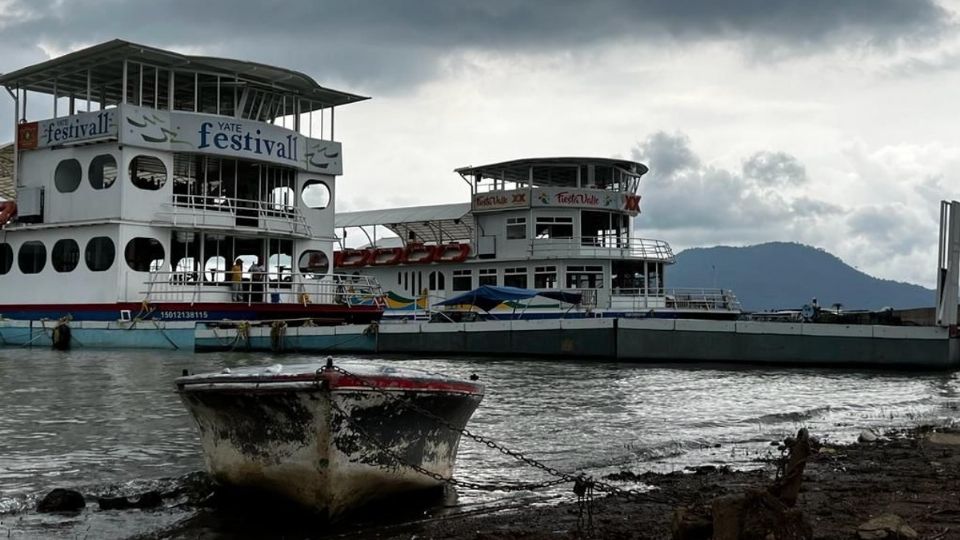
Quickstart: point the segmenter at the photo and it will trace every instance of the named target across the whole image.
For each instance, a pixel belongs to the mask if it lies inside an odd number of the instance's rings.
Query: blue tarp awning
[[[485,285],[478,288],[447,299],[433,305],[474,305],[488,312],[503,302],[514,300],[523,300],[532,298],[538,295],[568,303],[579,304],[582,298],[582,294],[559,291],[542,291],[513,287],[500,287]]]

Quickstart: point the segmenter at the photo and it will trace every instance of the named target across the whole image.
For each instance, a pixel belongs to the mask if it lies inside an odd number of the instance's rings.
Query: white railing
[[[250,279],[245,279],[239,282],[219,281],[212,279],[223,275],[222,271],[209,271],[202,273],[187,271],[172,272],[151,272],[149,281],[145,282],[146,290],[140,292],[147,303],[227,303],[251,305],[265,303],[331,304],[354,305],[383,305],[383,294],[379,284],[373,277],[346,275],[327,275],[314,277],[310,275],[285,273],[271,273],[253,274]]]
[[[741,305],[732,290],[705,288],[647,289],[628,288],[616,288],[611,291],[612,295],[612,304],[620,308],[644,309],[663,308],[681,310],[704,311],[741,311]]]
[[[157,214],[169,218],[174,225],[207,226],[244,226],[237,221],[245,219],[256,222],[254,226],[271,231],[281,231],[310,236],[312,232],[304,217],[296,206],[275,202],[205,195],[174,194],[172,202],[164,205],[165,209]]]
[[[531,257],[590,257],[639,258],[669,263],[675,262],[675,257],[669,244],[665,241],[653,239],[633,238],[629,239],[616,237],[590,237],[584,236],[568,238],[535,238],[530,240],[529,251]]]

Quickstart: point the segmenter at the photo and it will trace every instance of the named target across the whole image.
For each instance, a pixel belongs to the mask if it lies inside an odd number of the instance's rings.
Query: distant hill
[[[694,248],[680,252],[677,256],[677,263],[667,269],[666,278],[668,288],[715,286],[733,290],[746,310],[761,310],[798,308],[816,298],[822,307],[838,303],[849,309],[879,309],[883,307],[909,308],[934,306],[936,292],[918,285],[875,278],[853,268],[826,251],[797,243],[772,242],[748,247],[730,247]]]

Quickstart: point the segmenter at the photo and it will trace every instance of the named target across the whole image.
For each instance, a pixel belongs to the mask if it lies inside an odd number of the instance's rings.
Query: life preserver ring
[[[392,248],[379,248],[375,250],[374,255],[370,263],[375,266],[392,265],[398,264],[402,260],[404,253],[403,248],[397,247]]]
[[[17,212],[17,207],[15,201],[2,201],[0,204],[0,228],[4,227],[10,220],[16,216]]]
[[[462,262],[467,258],[470,252],[470,244],[462,243],[452,243],[439,246],[436,252],[437,253],[435,259],[438,262]]]
[[[404,251],[403,262],[411,264],[427,264],[433,262],[436,256],[437,252],[436,246],[432,245],[425,245],[421,243],[408,243]]]
[[[374,250],[367,250],[347,249],[340,252],[341,256],[340,267],[358,267],[368,265],[374,254]]]

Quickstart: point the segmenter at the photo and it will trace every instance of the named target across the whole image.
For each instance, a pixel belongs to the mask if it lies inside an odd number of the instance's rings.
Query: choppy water
[[[921,423],[956,423],[960,418],[960,374],[947,374],[735,368],[678,368],[593,362],[489,359],[389,358],[369,361],[394,362],[463,377],[476,373],[487,386],[487,395],[471,421],[469,428],[561,470],[603,474],[623,470],[675,470],[691,465],[722,462],[748,466],[773,450],[769,443],[805,426],[821,437],[846,440],[868,427],[891,427]],[[302,362],[313,359],[302,355],[204,354],[140,351],[74,351],[66,354],[43,349],[0,349],[0,531],[15,537],[109,538],[148,532],[183,517],[132,512],[90,514],[53,523],[23,510],[34,505],[37,497],[55,487],[74,487],[87,494],[122,491],[203,469],[195,429],[173,390],[172,380],[184,369],[199,372],[239,366]],[[547,478],[541,473],[479,444],[463,441],[456,475],[472,482],[533,482]],[[457,506],[465,508],[509,498],[533,496],[460,490]],[[534,495],[545,501],[567,496],[564,490]]]

